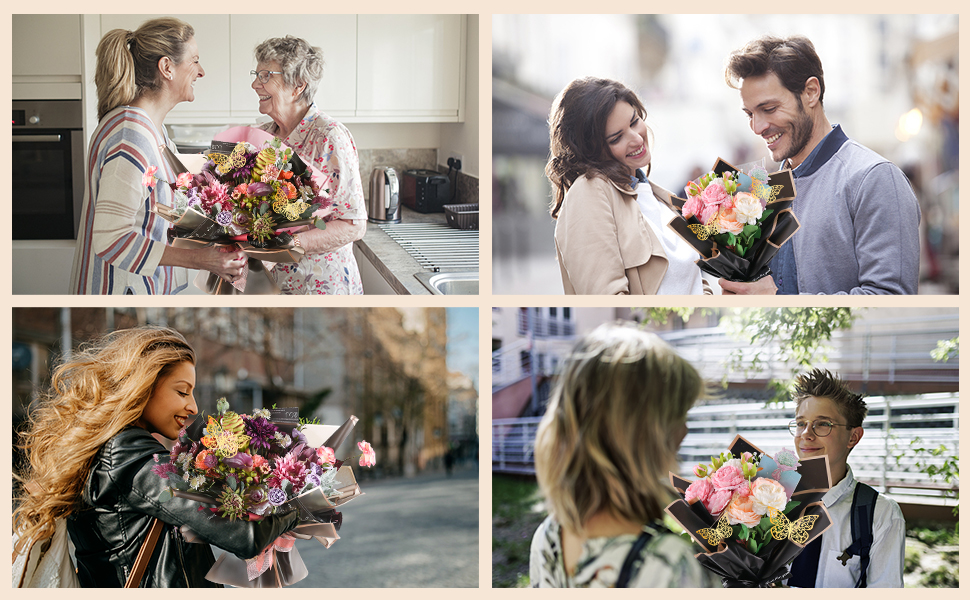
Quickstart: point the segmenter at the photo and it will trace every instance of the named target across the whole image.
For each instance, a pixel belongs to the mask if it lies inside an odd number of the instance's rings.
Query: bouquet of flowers
[[[694,466],[694,473],[699,479],[692,482],[670,474],[671,484],[681,497],[666,507],[666,512],[705,550],[696,556],[702,565],[721,576],[726,586],[762,587],[789,577],[788,566],[806,545],[823,533],[832,522],[820,498],[831,487],[827,456],[800,461],[792,450],[782,450],[772,458],[738,435],[727,452],[712,458],[711,463]]]
[[[778,250],[799,229],[799,222],[790,208],[796,194],[790,169],[769,175],[762,162],[746,165],[746,170],[735,167],[719,158],[711,171],[685,186],[686,198],[671,197],[673,204],[681,212],[668,225],[703,256],[698,265],[701,269],[715,276],[736,281],[756,281],[771,273],[768,263]]]
[[[335,509],[361,494],[350,466],[336,459],[334,451],[348,436],[357,420],[353,417],[335,431],[320,425],[300,425],[294,409],[255,410],[252,415],[241,415],[229,410],[224,398],[217,403],[217,415],[197,418],[181,432],[165,463],[157,456],[153,472],[171,485],[158,499],[163,502],[177,496],[213,506],[209,510],[226,519],[259,520],[271,514],[295,509],[299,511],[302,526],[278,539],[260,555],[246,561],[224,554],[206,576],[210,580],[236,586],[289,585],[305,577],[307,572],[293,545],[295,538],[315,538],[328,548],[336,539],[342,517]],[[360,442],[359,466],[373,466],[377,461],[368,442]],[[189,531],[186,536],[191,542],[195,538]],[[325,441],[322,436],[333,431]]]
[[[318,186],[319,176],[277,138],[261,130],[250,129],[246,137],[259,143],[213,141],[201,172],[193,175],[169,152],[163,153],[178,174],[175,182],[170,183],[175,199],[174,207],[157,205],[154,211],[174,225],[170,233],[173,245],[180,247],[197,247],[210,244],[237,245],[250,257],[250,270],[265,270],[255,260],[274,262],[298,262],[304,254],[302,247],[294,247],[291,233],[313,227],[325,229],[325,214],[332,204],[329,191]],[[144,174],[143,183],[150,188],[158,184],[157,167],[152,166]],[[241,291],[246,291],[246,276],[235,287]],[[255,293],[266,291],[261,286]],[[211,281],[203,289],[211,288]]]

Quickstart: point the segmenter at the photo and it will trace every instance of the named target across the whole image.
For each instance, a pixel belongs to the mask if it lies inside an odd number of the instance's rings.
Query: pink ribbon
[[[255,557],[250,559],[246,559],[247,576],[250,581],[255,579],[272,567],[275,561],[275,551],[288,552],[294,547],[296,538],[287,533],[274,540],[272,544]]]

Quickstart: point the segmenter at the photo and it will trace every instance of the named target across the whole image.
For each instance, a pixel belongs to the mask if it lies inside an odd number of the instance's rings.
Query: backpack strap
[[[635,565],[642,565],[642,561],[637,562],[645,546],[653,535],[650,531],[644,529],[634,543],[627,555],[621,569],[615,585],[616,588],[624,588],[628,587],[633,574]]]
[[[851,525],[852,543],[839,558],[843,560],[843,564],[852,556],[860,556],[860,579],[856,587],[867,587],[867,571],[870,561],[870,551],[874,540],[873,535],[873,527],[875,507],[878,493],[873,487],[861,482],[857,482],[852,502],[851,513]]]

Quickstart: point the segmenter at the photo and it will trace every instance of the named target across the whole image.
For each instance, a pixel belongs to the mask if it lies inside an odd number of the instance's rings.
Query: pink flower
[[[731,197],[726,191],[721,182],[715,183],[713,182],[705,188],[699,197],[705,206],[713,206],[718,208],[728,206],[731,202]]]
[[[735,489],[735,494],[741,497],[748,497],[750,494],[750,485],[751,485],[749,481],[745,480],[740,486]]]
[[[358,447],[362,453],[362,454],[359,460],[359,466],[364,467],[373,467],[376,463],[376,455],[373,449],[369,443],[365,441],[358,442]]]
[[[772,479],[762,477],[755,480],[751,486],[751,497],[753,501],[754,510],[759,514],[763,515],[767,514],[769,508],[773,508],[779,511],[784,511],[788,501],[787,493],[783,485]]]
[[[743,497],[737,494],[735,494],[726,509],[728,521],[730,525],[744,524],[749,527],[754,527],[759,524],[762,516],[754,510],[753,498],[750,496]]]
[[[744,227],[744,223],[738,222],[737,218],[738,216],[736,211],[733,207],[731,208],[722,210],[718,216],[718,227],[720,233],[727,233],[740,234]]]
[[[700,213],[704,206],[704,205],[699,196],[691,196],[685,203],[682,209],[682,214],[684,218],[689,218]]]
[[[273,474],[273,479],[281,481],[284,479],[289,480],[297,490],[301,489],[304,485],[308,472],[305,464],[299,461],[298,457],[292,451],[277,461]]]
[[[318,458],[321,464],[327,464],[332,465],[336,462],[334,450],[331,448],[325,446],[316,449]]]
[[[711,482],[715,490],[722,490],[733,491],[745,483],[743,476],[739,468],[731,465],[724,465],[715,472],[711,477]]]
[[[184,187],[188,187],[191,183],[193,179],[193,174],[188,172],[183,172],[178,175],[176,181],[176,186],[181,188]]]
[[[156,174],[158,169],[156,166],[152,166],[147,169],[143,175],[143,185],[150,188],[155,186],[157,179]]]
[[[710,514],[716,517],[720,515],[732,499],[734,494],[729,490],[717,490],[712,494],[704,504]]]
[[[262,456],[257,454],[252,454],[253,469],[260,472],[265,475],[270,473],[271,469],[268,461]]]
[[[710,497],[714,492],[714,488],[709,479],[708,478],[704,478],[695,481],[689,485],[685,493],[685,500],[689,503],[693,503],[696,499],[706,504],[706,503]]]

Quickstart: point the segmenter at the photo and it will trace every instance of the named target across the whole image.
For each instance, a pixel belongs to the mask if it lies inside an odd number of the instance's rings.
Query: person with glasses
[[[363,294],[360,272],[352,251],[353,243],[365,236],[367,216],[359,170],[358,154],[353,138],[345,126],[320,111],[313,100],[323,73],[324,64],[322,50],[295,36],[267,39],[255,49],[256,68],[251,72],[253,79],[252,87],[258,97],[260,112],[273,120],[259,127],[279,138],[322,176],[321,186],[333,200],[333,207],[325,217],[326,230],[312,228],[294,234],[294,243],[304,248],[306,254],[298,264],[276,264],[272,272],[283,294]]]
[[[903,563],[905,544],[905,523],[901,510],[896,502],[855,479],[847,458],[863,437],[863,421],[868,411],[862,395],[851,392],[845,382],[826,370],[816,369],[796,378],[793,396],[796,406],[796,418],[789,423],[789,430],[794,437],[797,454],[801,459],[827,455],[833,486],[821,499],[832,517],[833,527],[812,543],[793,562],[788,586],[796,587],[903,587]],[[857,522],[853,528],[853,513]]]

